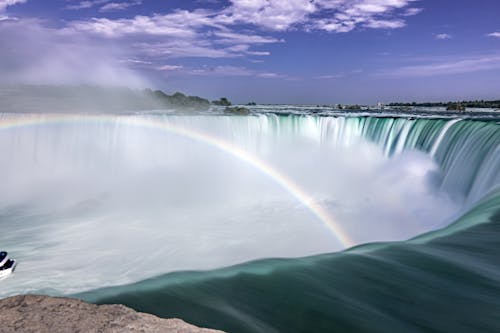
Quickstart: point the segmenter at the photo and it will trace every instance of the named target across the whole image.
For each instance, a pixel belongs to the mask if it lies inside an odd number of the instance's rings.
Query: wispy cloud
[[[394,29],[404,27],[406,24],[403,20],[397,19],[393,20],[371,20],[367,22],[364,26],[369,28],[380,29]]]
[[[100,7],[98,12],[108,12],[125,10],[130,7],[135,6],[142,4],[142,0],[136,0],[116,2],[112,2],[112,0],[85,0],[83,1],[77,1],[73,3],[66,6],[65,9],[70,10],[77,10],[88,9],[96,7]]]
[[[202,27],[209,26],[213,26],[205,11],[201,10],[191,11],[179,10],[172,13],[164,15],[156,14],[152,16],[137,16],[131,19],[121,19],[95,18],[85,21],[75,21],[68,25],[65,31],[84,32],[101,35],[112,38],[122,37],[128,35],[149,35],[186,37],[193,36],[197,34],[196,30]]]
[[[400,67],[383,73],[382,76],[395,77],[426,77],[474,72],[486,70],[493,70],[500,69],[500,54],[492,54],[490,55],[484,55],[458,59],[443,60],[430,63],[413,65]]]
[[[215,58],[230,58],[241,57],[249,52],[249,46],[242,47],[236,46],[238,45],[221,48],[217,48],[212,45],[212,42],[199,39],[184,40],[178,39],[174,39],[167,42],[139,42],[133,44],[133,48],[140,54],[153,58],[175,58],[192,57]]]
[[[181,65],[161,65],[163,66],[159,66],[157,69],[161,71],[173,71],[182,69],[184,67]]]
[[[435,39],[441,40],[445,40],[453,38],[452,37],[452,35],[445,33],[438,33],[440,34],[435,34]]]
[[[317,79],[324,80],[328,80],[339,79],[348,77],[363,73],[364,71],[363,69],[359,68],[350,71],[332,74],[321,75],[314,77]]]
[[[16,18],[14,17],[10,17],[10,16],[6,14],[7,7],[18,4],[20,4],[24,3],[28,0],[0,0],[0,22],[10,20],[16,20]]]
[[[122,2],[111,2],[107,3],[100,8],[99,11],[101,12],[105,12],[118,11],[125,10],[130,7],[139,5],[143,2],[140,0],[136,0],[138,1]]]
[[[149,65],[154,64],[150,61],[142,60],[140,59],[130,58],[122,61],[123,62],[132,64],[145,65]]]
[[[252,45],[259,45],[284,42],[283,40],[246,30],[246,33],[234,31],[215,20],[212,12],[200,9],[193,11],[179,10],[166,14],[157,14],[150,16],[137,16],[132,18],[122,19],[95,18],[85,21],[78,21],[72,22],[62,30],[67,34],[92,34],[106,38],[130,40],[147,40],[146,42],[134,43],[139,53],[152,57],[194,57],[223,58],[240,57],[245,55],[256,56],[268,56],[270,51],[253,49]]]
[[[500,38],[500,32],[494,32],[487,34],[487,36],[498,38]]]
[[[283,42],[285,41],[282,39],[278,39],[273,37],[254,34],[250,33],[246,34],[241,33],[237,33],[225,30],[226,31],[217,31],[213,33],[214,36],[219,38],[215,42],[222,43],[226,43],[231,44],[236,43],[241,44],[239,43],[248,44],[265,44]]]
[[[75,10],[88,9],[105,3],[111,1],[109,0],[90,0],[86,1],[77,1],[76,3],[70,4],[65,7],[65,9],[70,10]]]
[[[0,0],[0,13],[4,11],[9,6],[11,6],[17,4],[25,3],[28,0]]]
[[[168,70],[175,70],[177,71],[181,70],[182,74],[202,76],[208,76],[247,77],[253,77],[270,79],[287,78],[287,76],[278,73],[266,71],[260,71],[240,66],[230,66],[226,65],[214,66],[205,66],[193,68],[185,68],[181,66],[175,66],[171,69],[169,65],[167,65]],[[160,70],[162,68],[157,68]]]
[[[317,78],[315,79],[326,80],[339,79],[344,77],[344,75],[342,74],[333,74],[329,75],[322,75],[314,77]]]
[[[216,4],[220,3],[221,0],[196,0],[197,3],[206,4]]]
[[[401,15],[408,17],[408,16],[412,16],[416,15],[420,13],[425,9],[422,8],[409,8]]]

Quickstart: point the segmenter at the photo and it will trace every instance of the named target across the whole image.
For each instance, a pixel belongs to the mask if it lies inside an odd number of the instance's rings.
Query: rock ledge
[[[31,295],[21,295],[0,300],[1,323],[0,328],[0,333],[17,332],[30,333],[89,332],[110,333],[121,332],[196,333],[221,333],[221,331],[200,328],[190,325],[179,319],[162,319],[150,314],[140,313],[122,305],[94,305],[76,299]]]

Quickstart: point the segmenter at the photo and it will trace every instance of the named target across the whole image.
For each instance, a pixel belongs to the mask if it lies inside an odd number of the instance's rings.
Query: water
[[[495,197],[488,199],[467,217],[478,223],[464,231],[422,243],[417,241],[377,244],[357,248],[351,251],[299,259],[266,260],[209,272],[192,272],[174,273],[126,286],[94,291],[76,296],[98,303],[123,303],[140,311],[152,313],[164,317],[179,317],[194,324],[222,329],[228,332],[419,332],[497,332],[500,326],[500,270],[498,266],[500,226],[500,202],[498,192]]]
[[[95,115],[3,114],[0,118],[0,172],[3,176],[0,191],[0,244],[21,262],[15,276],[1,282],[0,296],[31,292],[66,295],[89,290],[80,296],[95,302],[121,302],[141,310],[165,316],[178,316],[197,324],[236,331],[307,331],[306,327],[366,330],[371,323],[379,330],[387,325],[415,331],[425,311],[419,302],[407,317],[398,312],[393,297],[416,298],[418,282],[443,290],[444,298],[464,297],[479,306],[486,306],[484,292],[498,296],[494,241],[500,180],[500,129],[495,121],[414,116],[380,117],[314,115],[310,113],[277,115],[261,110],[248,118],[213,115],[180,116],[157,113],[118,115]],[[492,274],[487,285],[461,294],[455,285],[444,287],[465,272],[472,275],[473,285],[487,273]],[[187,270],[207,270],[265,258],[294,258],[313,255],[305,259],[268,260],[202,273],[166,273]],[[421,235],[410,242],[365,245],[338,254],[320,255],[371,242],[403,241]],[[460,268],[434,272],[441,265],[452,265],[466,257]],[[430,270],[427,275],[411,268],[417,261]],[[442,241],[455,244],[441,252]],[[98,288],[134,283],[139,283],[105,290]],[[489,320],[484,328],[496,327],[497,321]],[[283,290],[295,290],[284,298]],[[490,303],[491,311],[496,310],[497,302]],[[384,310],[376,297],[383,297]],[[366,323],[355,319],[366,315]],[[444,306],[434,299],[429,304]]]

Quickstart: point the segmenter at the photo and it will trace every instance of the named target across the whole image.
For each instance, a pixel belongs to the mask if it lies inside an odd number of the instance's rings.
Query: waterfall
[[[0,114],[0,173],[3,177],[0,192],[0,243],[14,253],[21,263],[15,279],[5,281],[2,295],[29,290],[51,290],[57,294],[90,289],[104,285],[128,283],[166,272],[188,269],[209,269],[267,257],[298,257],[342,250],[339,239],[350,237],[355,244],[376,241],[402,240],[449,225],[486,196],[498,190],[500,182],[500,132],[498,124],[489,121],[355,117],[323,117],[300,115],[281,116],[269,114],[244,117],[204,115],[187,116],[158,114],[96,115],[74,114]],[[125,267],[118,258],[132,255],[131,263]]]
[[[416,149],[429,153],[442,169],[444,176],[440,186],[451,194],[472,204],[500,186],[500,132],[498,124],[494,122],[468,121],[462,121],[458,119],[442,120],[391,118],[374,118],[370,117],[350,118],[312,117],[308,116],[309,120],[314,118],[316,130],[323,142],[348,145],[359,137],[363,137],[376,143],[383,148],[386,157],[401,153],[406,150]],[[296,120],[300,122],[300,117],[295,116]]]

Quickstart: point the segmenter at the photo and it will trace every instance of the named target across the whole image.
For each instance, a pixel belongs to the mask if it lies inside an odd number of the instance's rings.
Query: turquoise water
[[[500,327],[500,268],[498,263],[500,231],[500,201],[497,195],[487,200],[469,214],[477,224],[464,230],[423,243],[418,241],[362,246],[350,251],[300,259],[267,260],[237,266],[217,271],[174,273],[126,286],[94,291],[76,296],[97,303],[122,303],[141,311],[155,314],[162,317],[179,317],[194,324],[221,329],[232,332],[497,332]]]

